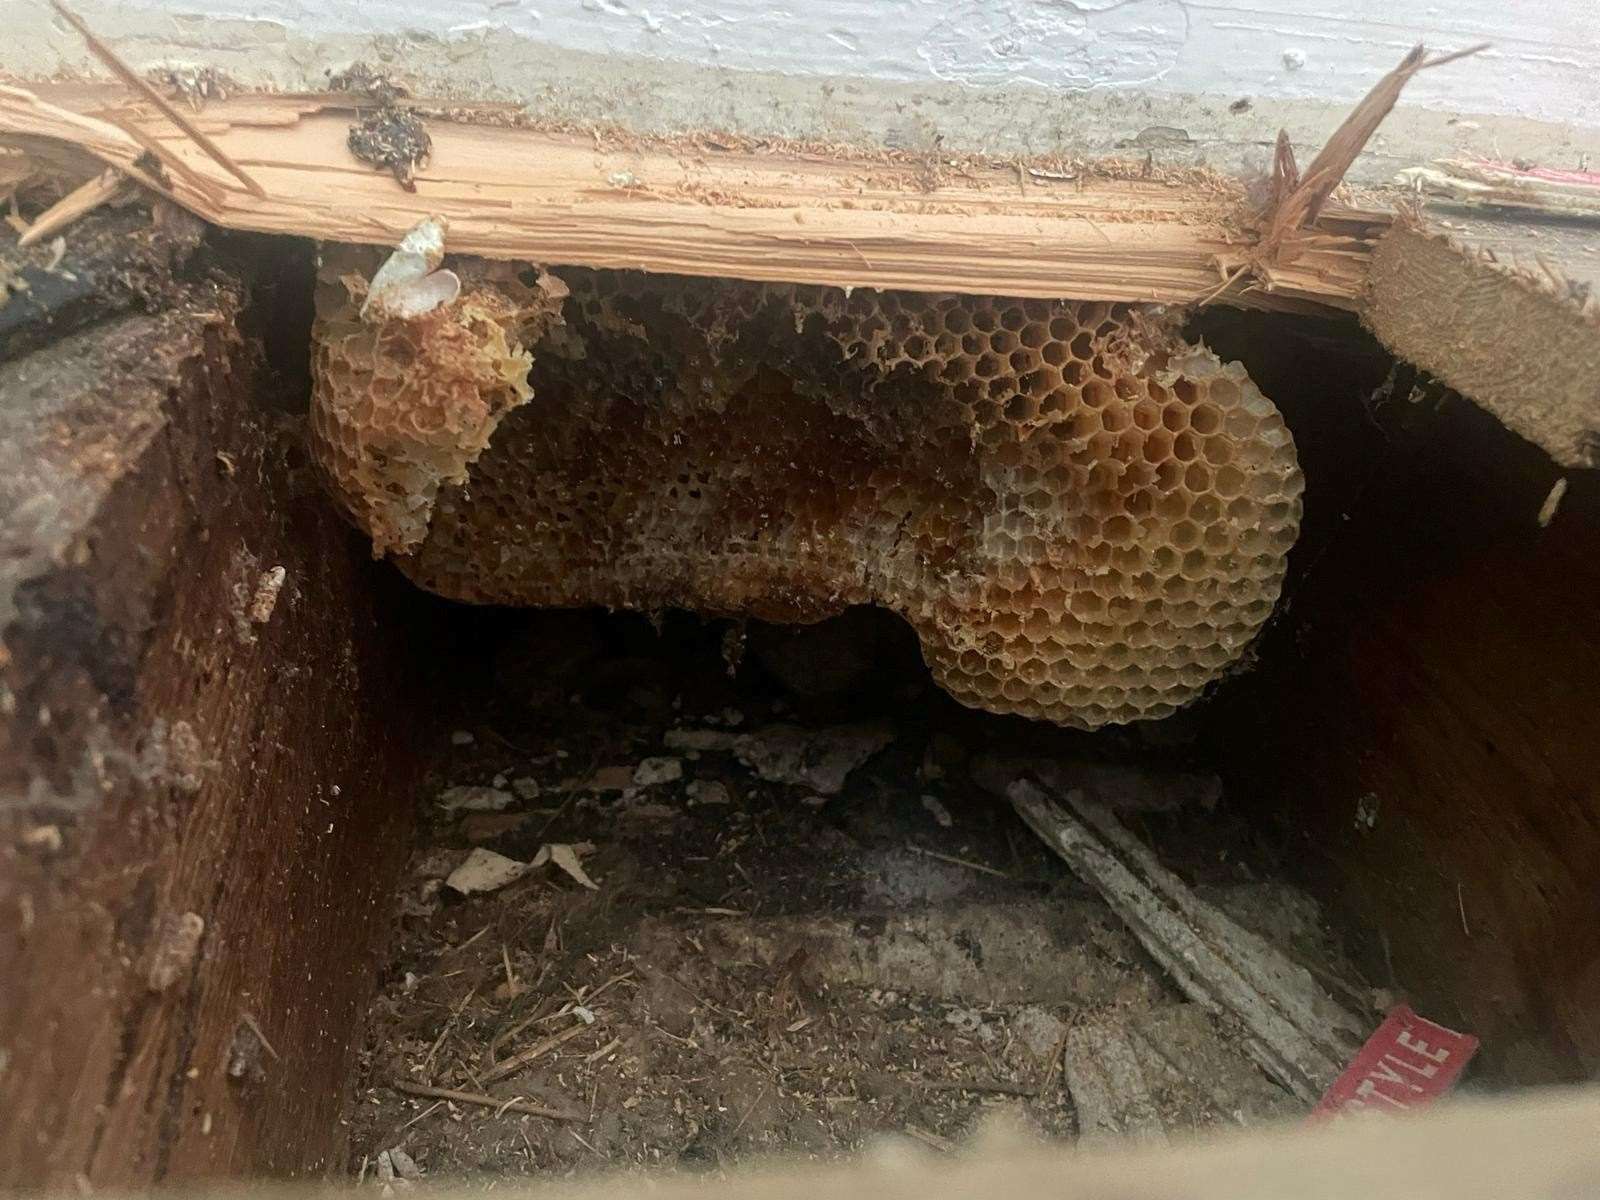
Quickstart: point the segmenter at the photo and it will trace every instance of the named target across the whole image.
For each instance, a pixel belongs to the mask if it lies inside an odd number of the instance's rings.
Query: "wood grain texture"
[[[155,142],[176,165],[162,186],[172,199],[219,226],[391,246],[420,219],[437,213],[449,220],[449,250],[535,262],[853,287],[1186,304],[1215,296],[1243,241],[1244,197],[1239,186],[1203,172],[1121,178],[1079,165],[1066,180],[1036,177],[1019,164],[883,155],[875,158],[791,147],[718,149],[708,142],[603,142],[591,135],[430,120],[434,154],[412,194],[355,159],[344,144],[353,114],[328,98],[245,96],[209,105],[197,122],[224,152],[264,186],[266,198],[253,197],[178,130],[90,89],[58,88],[37,94],[0,91],[0,134],[75,144],[112,166],[133,167],[142,151],[140,142],[102,117],[112,116]],[[1388,224],[1381,212],[1331,212],[1291,264],[1274,269],[1267,285],[1229,290],[1229,303],[1287,309],[1352,308],[1358,299],[1371,239]]]
[[[158,293],[152,311],[116,313],[0,365],[2,423],[0,713],[0,1187],[144,1186],[161,1179],[315,1171],[332,1163],[342,1143],[338,1116],[403,846],[418,750],[406,706],[405,589],[386,605],[381,573],[296,462],[294,430],[268,396],[237,283],[215,272]],[[269,567],[284,566],[287,578],[267,622],[241,616]],[[252,1050],[252,1019],[277,1053]]]
[[[1525,225],[1511,230],[1520,236],[1508,252],[1506,239],[1492,231],[1473,240],[1458,240],[1439,231],[1398,224],[1380,242],[1372,258],[1369,291],[1361,319],[1394,353],[1442,378],[1566,466],[1585,467],[1600,463],[1600,320],[1591,301],[1583,273],[1596,269],[1585,254],[1560,254],[1561,246],[1597,237],[1592,229],[1561,239],[1558,225],[1536,240],[1537,226]],[[1500,260],[1486,256],[1499,249]]]

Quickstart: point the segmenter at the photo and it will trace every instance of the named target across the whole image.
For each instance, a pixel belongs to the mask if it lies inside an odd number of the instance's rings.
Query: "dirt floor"
[[[898,624],[859,613],[800,634],[672,618],[659,631],[640,618],[485,613],[468,638],[470,713],[441,713],[441,768],[422,804],[422,831],[398,905],[399,925],[350,1110],[351,1173],[369,1179],[545,1175],[632,1164],[716,1168],[754,1153],[836,1157],[890,1136],[949,1150],[987,1121],[1010,1121],[1050,1138],[1183,1130],[1294,1115],[1304,1108],[1253,1066],[1233,1032],[1184,999],[1090,886],[1075,878],[983,783],[1005,777],[1007,755],[1022,751],[1072,762],[1139,764],[1109,780],[1124,820],[1206,897],[1312,966],[1346,1002],[1383,1003],[1343,962],[1310,900],[1272,880],[1274,851],[1245,832],[1178,722],[1089,736],[961,710],[929,686]],[[1114,1113],[1090,1104],[1095,1092],[1121,1095]],[[474,870],[485,884],[515,881],[463,896]]]

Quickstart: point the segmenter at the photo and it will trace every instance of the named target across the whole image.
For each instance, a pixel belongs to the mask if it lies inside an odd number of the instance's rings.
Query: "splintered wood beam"
[[[424,117],[434,149],[412,192],[353,156],[346,143],[358,101],[349,97],[245,95],[211,103],[192,120],[211,144],[258,183],[266,195],[253,195],[190,137],[159,115],[101,89],[48,84],[35,93],[0,88],[0,132],[79,145],[109,165],[155,179],[164,195],[218,226],[391,246],[421,218],[437,214],[448,219],[451,252],[568,265],[855,287],[1188,304],[1213,298],[1248,238],[1244,192],[1237,184],[1199,169],[1141,175],[1140,164],[1029,164],[712,141],[631,140],[486,123],[504,113],[467,113],[458,121]],[[1372,243],[1388,225],[1387,213],[1331,209],[1307,234],[1303,253],[1252,286],[1227,288],[1226,303],[1263,308],[1314,311],[1356,308]]]

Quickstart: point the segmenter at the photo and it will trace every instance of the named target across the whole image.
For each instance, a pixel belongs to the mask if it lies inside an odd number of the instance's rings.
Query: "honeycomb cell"
[[[1174,713],[1235,661],[1272,611],[1299,523],[1302,483],[1291,438],[1276,410],[1241,369],[1180,340],[1174,314],[1113,304],[916,295],[563,269],[560,280],[522,266],[450,261],[463,283],[459,299],[421,318],[367,323],[359,312],[374,253],[329,246],[318,281],[312,432],[317,461],[346,511],[416,583],[445,595],[477,603],[694,609],[709,614],[806,623],[866,602],[898,611],[915,629],[936,682],[965,704],[1083,728]]]

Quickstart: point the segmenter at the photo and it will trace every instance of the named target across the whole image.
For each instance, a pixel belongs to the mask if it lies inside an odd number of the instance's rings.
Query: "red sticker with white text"
[[[1395,1007],[1312,1111],[1313,1118],[1354,1111],[1406,1110],[1425,1107],[1450,1090],[1480,1045],[1478,1037],[1462,1034],[1420,1017],[1406,1005]]]

